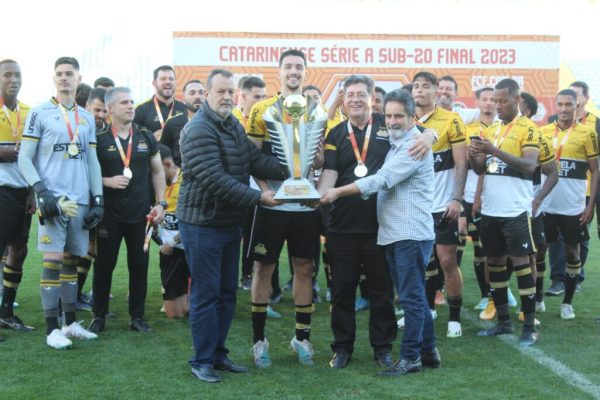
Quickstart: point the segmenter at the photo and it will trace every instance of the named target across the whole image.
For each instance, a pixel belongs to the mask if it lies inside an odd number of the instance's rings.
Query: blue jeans
[[[221,361],[226,358],[228,351],[224,345],[233,318],[236,299],[238,272],[238,264],[240,253],[241,231],[240,227],[230,228],[212,228],[179,222],[180,233],[184,247],[191,278],[190,305],[190,325],[195,353],[189,362],[192,367],[213,366],[215,362]]]
[[[564,245],[564,241],[560,233],[557,241],[548,244],[548,251],[552,282],[557,281],[565,282],[566,256]],[[589,241],[580,242],[580,259],[582,268],[579,278],[579,283],[583,282],[585,278],[584,266],[586,262],[589,249]]]
[[[431,257],[433,246],[433,241],[402,240],[385,246],[385,253],[390,273],[399,298],[400,303],[404,311],[405,327],[400,352],[400,359],[416,360],[421,354],[427,354],[436,347],[432,316],[428,306],[425,291],[425,271]]]

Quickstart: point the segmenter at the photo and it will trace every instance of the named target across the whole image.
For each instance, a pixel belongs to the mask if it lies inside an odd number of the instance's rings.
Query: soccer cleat
[[[550,287],[546,290],[545,295],[550,296],[556,296],[560,295],[564,293],[564,283],[561,281],[553,281]]]
[[[55,349],[59,350],[68,349],[72,347],[72,341],[66,337],[62,331],[58,329],[54,329],[49,336],[48,334],[46,339],[47,345]]]
[[[461,326],[460,322],[454,321],[449,321],[448,324],[447,337],[450,338],[457,338],[462,336],[462,333]]]
[[[254,356],[255,364],[258,368],[269,368],[272,364],[269,352],[269,344],[266,338],[264,340],[256,342],[253,346],[250,353]]]
[[[251,290],[252,282],[252,277],[250,276],[248,276],[243,278],[240,285],[243,290],[247,291]]]
[[[566,320],[570,320],[575,318],[575,315],[574,310],[572,305],[570,304],[563,303],[562,305],[561,303],[561,308],[560,315],[561,319]]]
[[[24,332],[28,332],[34,330],[34,327],[25,325],[20,318],[16,316],[10,317],[0,317],[0,327],[2,328],[15,330]]]
[[[538,338],[538,335],[533,328],[524,328],[522,333],[519,339],[519,345],[522,346],[533,346],[536,342]]]
[[[269,307],[268,305],[266,315],[267,313],[267,318],[275,319],[279,319],[282,318],[282,315],[274,310],[273,309],[270,305]]]
[[[435,305],[444,305],[446,304],[446,300],[444,296],[444,293],[440,290],[439,289],[436,293],[435,300]]]
[[[67,337],[74,338],[84,340],[93,340],[98,338],[98,335],[85,329],[76,321],[69,325],[62,327],[62,332],[66,338]]]
[[[290,343],[291,349],[298,355],[298,359],[299,363],[303,365],[310,366],[314,365],[313,357],[314,355],[314,351],[311,343],[306,339],[299,341],[294,336]]]
[[[368,309],[369,307],[369,301],[365,299],[362,297],[358,297],[355,302],[355,311],[359,311]]]
[[[525,321],[524,314],[522,311],[519,311],[518,315],[518,319],[520,322],[524,322]],[[534,326],[539,326],[541,323],[536,317],[534,320]]]
[[[541,313],[547,312],[546,311],[546,307],[544,301],[538,302],[536,301],[535,307],[535,311]]]
[[[492,327],[486,330],[479,331],[476,336],[495,336],[508,334],[512,334],[513,332],[512,324],[509,319],[505,321],[500,321]]]
[[[481,298],[477,305],[475,305],[474,309],[477,310],[481,310],[479,311],[485,310],[489,302],[489,299],[486,297],[482,297],[484,298]]]
[[[517,301],[512,292],[509,287],[508,289],[507,287],[508,303],[509,307],[513,308],[516,307],[517,307]]]
[[[493,299],[489,299],[488,303],[485,309],[479,314],[479,318],[482,320],[493,320],[496,314],[496,310],[495,305]]]

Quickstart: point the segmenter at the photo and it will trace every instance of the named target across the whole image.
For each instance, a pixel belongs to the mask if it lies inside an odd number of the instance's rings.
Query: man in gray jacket
[[[247,368],[234,364],[227,356],[225,341],[233,316],[235,306],[241,236],[241,226],[247,209],[257,204],[272,206],[280,204],[274,200],[274,192],[268,191],[262,193],[249,187],[248,183],[250,174],[261,179],[285,179],[286,175],[276,158],[265,155],[247,138],[243,127],[232,114],[236,86],[231,71],[216,69],[209,74],[207,83],[208,97],[204,106],[184,128],[181,134],[181,144],[183,179],[178,202],[177,213],[181,235],[192,280],[190,296],[190,322],[195,353],[190,360],[193,374],[203,382],[220,382],[221,378],[214,369],[231,372],[248,372]]]

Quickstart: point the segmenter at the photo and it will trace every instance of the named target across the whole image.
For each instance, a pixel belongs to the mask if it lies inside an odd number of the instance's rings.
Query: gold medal
[[[131,179],[133,175],[131,169],[129,167],[125,167],[123,170],[123,175],[130,179]]]
[[[355,175],[360,178],[364,177],[367,175],[368,171],[367,167],[363,164],[361,164],[363,163],[359,164],[355,167],[354,172]]]
[[[497,160],[492,160],[488,166],[487,170],[491,173],[496,173],[498,169],[498,163],[495,161]]]
[[[68,151],[69,155],[73,156],[77,156],[79,154],[79,150],[77,144],[73,143],[70,143],[68,147]]]

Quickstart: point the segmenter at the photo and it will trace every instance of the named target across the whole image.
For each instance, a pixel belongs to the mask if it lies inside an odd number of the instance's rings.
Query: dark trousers
[[[109,312],[109,297],[111,289],[113,272],[116,266],[121,243],[124,238],[127,249],[127,263],[129,274],[129,312],[132,319],[144,317],[145,302],[147,291],[147,283],[149,255],[143,251],[146,222],[130,223],[121,223],[104,218],[97,230],[96,244],[97,248],[96,264],[93,273],[93,291],[94,295],[93,306],[93,312],[98,317],[103,317]]]
[[[432,318],[425,294],[425,271],[430,259],[433,247],[433,241],[402,240],[385,246],[385,251],[393,281],[397,291],[400,303],[405,313],[405,328],[400,351],[400,358],[404,359],[415,360],[422,354],[430,353],[435,347],[435,338]]]
[[[191,358],[189,362],[192,367],[213,366],[215,362],[224,360],[228,352],[225,346],[227,335],[233,318],[236,300],[236,296],[240,250],[241,231],[240,227],[230,228],[211,228],[180,222],[179,227],[191,276],[190,307],[190,325],[195,353]]]
[[[366,273],[370,296],[369,335],[370,342],[375,352],[391,350],[392,344],[397,335],[397,328],[393,300],[393,287],[382,248],[376,245],[377,234],[348,234],[330,233],[327,239],[327,253],[330,261],[332,284],[332,303],[331,324],[334,340],[331,346],[334,352],[343,351],[353,353],[356,329],[355,312],[356,291],[360,278],[363,265]]]

